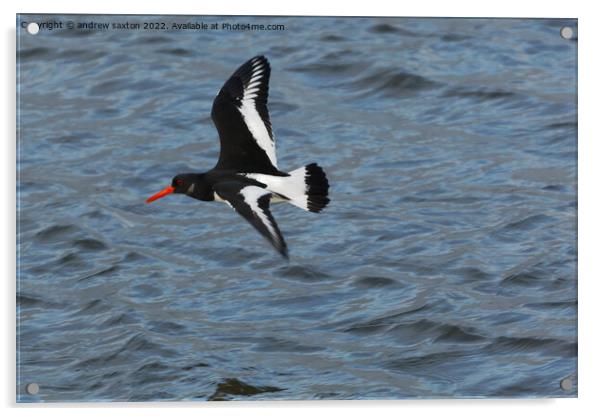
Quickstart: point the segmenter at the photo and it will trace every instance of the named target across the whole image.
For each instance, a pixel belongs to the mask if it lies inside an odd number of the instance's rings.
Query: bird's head
[[[149,203],[173,193],[177,193],[192,194],[195,188],[196,182],[194,179],[192,174],[177,174],[172,180],[172,184],[161,191],[153,195],[146,200],[146,203]]]

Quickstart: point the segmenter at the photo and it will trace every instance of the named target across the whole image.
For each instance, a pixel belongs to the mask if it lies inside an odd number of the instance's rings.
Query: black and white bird
[[[189,173],[179,174],[174,177],[170,186],[148,198],[145,202],[149,203],[172,193],[181,193],[202,201],[218,201],[227,203],[258,230],[284,257],[288,259],[288,249],[280,230],[270,211],[270,202],[287,202],[308,211],[319,213],[329,202],[328,194],[329,184],[323,169],[315,163],[310,164],[287,173],[279,170],[277,164],[274,138],[267,106],[270,65],[265,56],[256,56],[239,67],[221,88],[213,103],[211,115],[219,135],[221,148],[218,162],[214,168],[205,173]]]

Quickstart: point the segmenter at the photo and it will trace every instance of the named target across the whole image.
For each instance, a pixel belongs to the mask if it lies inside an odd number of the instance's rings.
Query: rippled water
[[[441,397],[575,396],[577,351],[576,316],[576,166],[576,41],[559,37],[563,24],[577,29],[575,20],[536,20],[346,18],[154,17],[155,21],[251,22],[285,24],[285,32],[190,31],[112,31],[43,30],[35,37],[19,29],[18,278],[18,401],[350,399]],[[290,247],[291,260],[287,263],[246,223],[226,207],[174,196],[146,206],[144,198],[165,187],[175,173],[211,169],[218,155],[218,139],[208,114],[217,90],[236,67],[255,54],[266,54],[272,65],[270,106],[281,169],[288,171],[315,160],[326,169],[331,183],[331,205],[319,216],[280,204],[272,209]],[[148,21],[150,17],[70,16],[37,17],[24,15],[21,20]],[[573,377],[573,388],[565,392],[558,386],[563,377]],[[38,382],[40,394],[28,396],[24,385]]]

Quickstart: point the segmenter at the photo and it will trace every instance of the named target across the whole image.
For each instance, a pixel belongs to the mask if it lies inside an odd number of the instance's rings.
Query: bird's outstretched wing
[[[274,174],[278,172],[277,165],[274,139],[267,106],[270,71],[269,61],[263,56],[256,56],[239,67],[223,86],[214,100],[211,116],[218,131],[221,146],[219,158],[216,168],[246,172]]]
[[[271,192],[264,188],[246,183],[230,181],[218,183],[214,185],[214,189],[219,196],[226,201],[259,232],[270,242],[283,257],[288,258],[288,250],[286,244],[275,220],[270,212],[269,207],[271,196]]]

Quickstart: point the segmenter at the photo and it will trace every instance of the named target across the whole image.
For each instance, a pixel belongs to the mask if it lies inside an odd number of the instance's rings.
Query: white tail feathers
[[[289,184],[287,191],[283,195],[289,199],[289,202],[303,209],[313,212],[320,212],[329,202],[328,194],[329,184],[325,174],[321,167],[313,163],[290,172],[288,178]]]
[[[289,173],[289,176],[276,176],[261,174],[247,174],[245,175],[265,184],[270,191],[290,203],[300,208],[313,212],[320,212],[329,202],[328,194],[329,184],[325,174],[321,167],[314,163],[297,169]]]

